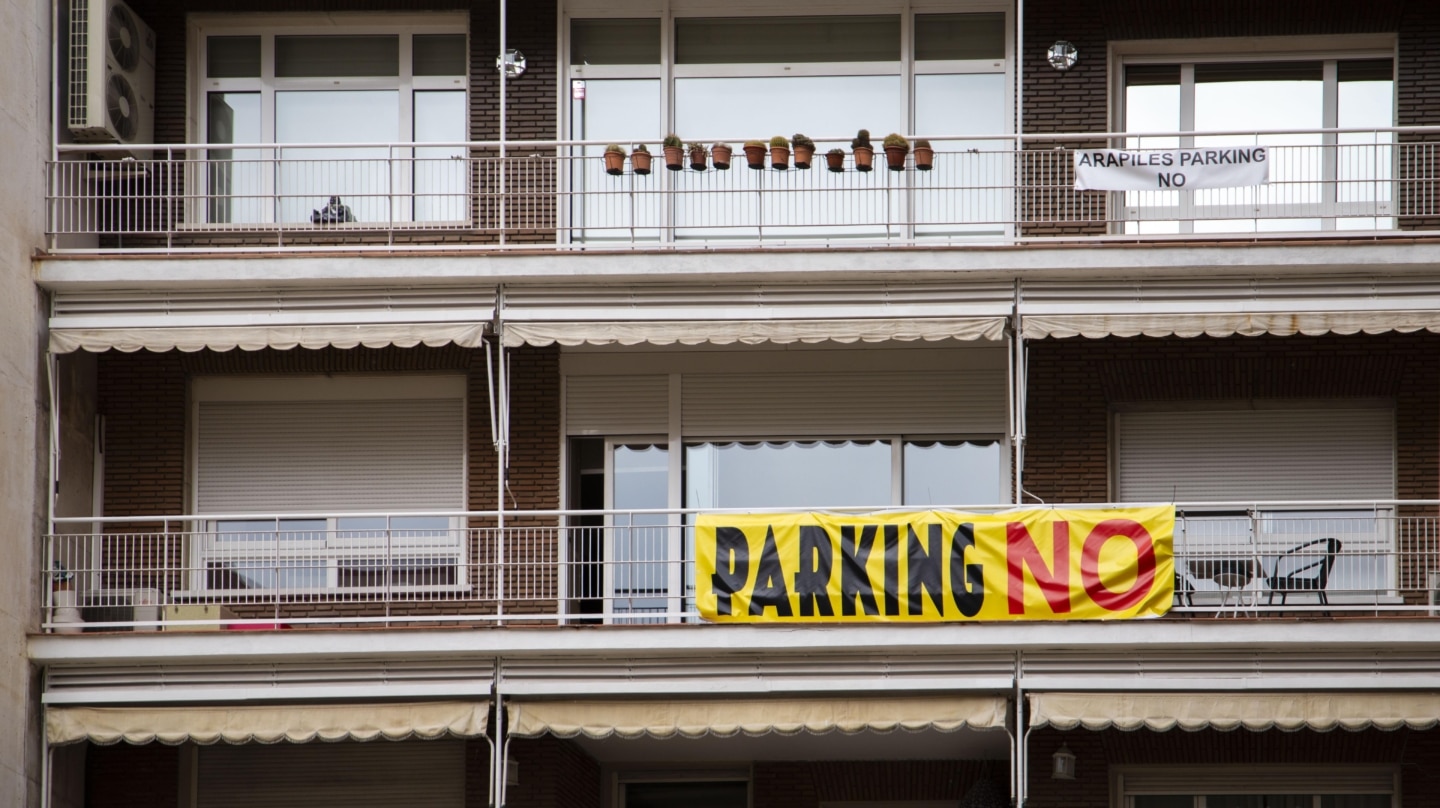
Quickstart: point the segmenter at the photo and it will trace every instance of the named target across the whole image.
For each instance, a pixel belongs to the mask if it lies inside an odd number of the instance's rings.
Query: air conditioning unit
[[[159,590],[152,588],[136,588],[132,589],[104,589],[92,590],[83,594],[81,613],[86,623],[117,623],[140,622],[157,623],[161,618],[161,596]],[[158,625],[132,627],[111,627],[95,630],[110,631],[123,631],[127,630],[150,631],[158,630]]]
[[[156,45],[155,33],[121,0],[72,0],[69,27],[68,128],[77,142],[94,143],[147,144],[153,140]],[[149,150],[129,152],[131,157],[144,160],[150,156]],[[126,155],[115,154],[115,160]]]

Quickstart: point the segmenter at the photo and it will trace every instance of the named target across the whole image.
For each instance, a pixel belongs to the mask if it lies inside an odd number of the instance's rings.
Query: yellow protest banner
[[[1115,509],[1027,509],[992,514],[928,511],[851,515],[823,513],[700,515],[696,529],[696,599],[703,619],[741,623],[918,622],[989,620],[1086,620],[1159,616],[1169,609],[1173,595],[1173,506]]]

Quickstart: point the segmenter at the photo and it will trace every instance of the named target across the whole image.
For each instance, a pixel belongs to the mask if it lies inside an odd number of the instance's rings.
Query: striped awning
[[[422,702],[403,704],[314,704],[278,706],[96,707],[52,707],[46,710],[47,742],[57,745],[87,740],[102,745],[119,743],[142,744],[158,741],[169,746],[184,743],[212,744],[221,741],[234,744],[287,742],[401,740],[412,738],[477,737],[486,733],[489,701],[468,702]]]
[[[607,700],[507,702],[510,734],[532,738],[547,734],[560,737],[619,738],[657,738],[780,734],[784,735],[842,733],[938,730],[950,733],[964,728],[993,729],[1005,727],[1006,699],[998,696],[947,696],[943,697],[672,700]]]
[[[1285,731],[1347,729],[1430,729],[1440,723],[1440,693],[1314,693],[1188,692],[1182,693],[1049,693],[1029,695],[1031,728],[1048,726],[1063,730],[1145,729],[1165,731],[1177,728],[1189,731],[1206,729],[1229,730],[1243,728],[1256,731],[1279,729]]]

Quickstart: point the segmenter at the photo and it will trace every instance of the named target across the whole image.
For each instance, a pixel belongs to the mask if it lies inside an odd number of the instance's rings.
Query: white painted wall
[[[39,731],[35,680],[26,657],[26,631],[36,625],[35,587],[38,537],[43,524],[44,414],[45,389],[39,344],[43,324],[41,299],[32,278],[31,256],[43,243],[43,165],[48,152],[50,7],[44,0],[0,0],[0,558],[5,559],[0,587],[0,806],[39,805]]]

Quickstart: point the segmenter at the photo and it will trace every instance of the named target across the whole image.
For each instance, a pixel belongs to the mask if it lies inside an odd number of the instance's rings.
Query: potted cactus
[[[794,153],[794,162],[795,168],[803,170],[811,168],[815,147],[813,140],[802,134],[796,133],[791,140]]]
[[[672,171],[682,170],[683,166],[684,143],[679,137],[672,133],[665,136],[662,143],[663,150],[666,167]]]
[[[718,170],[729,170],[732,154],[732,148],[728,143],[722,142],[718,142],[712,145],[711,150],[712,159],[714,167]]]
[[[692,169],[696,171],[705,171],[708,166],[708,162],[709,152],[703,143],[692,143],[688,145],[689,162]]]
[[[933,150],[929,141],[925,139],[915,139],[913,146],[913,157],[916,169],[922,171],[927,171],[932,170],[934,154]]]
[[[840,173],[844,171],[844,163],[845,153],[843,149],[839,148],[833,148],[827,152],[826,156],[828,169],[832,172]]]
[[[851,144],[854,157],[856,170],[862,172],[868,172],[872,170],[874,153],[869,131],[865,129],[860,129]]]
[[[617,144],[608,144],[604,151],[604,162],[606,173],[613,176],[622,174],[625,156],[622,148]]]
[[[631,153],[631,162],[634,173],[638,175],[648,175],[651,171],[652,155],[649,153],[648,148],[645,144],[638,144]]]
[[[787,170],[789,166],[790,150],[790,141],[782,136],[775,136],[770,139],[769,143],[772,167],[777,170]]]
[[[758,140],[746,141],[743,147],[749,168],[756,170],[762,170],[764,167],[764,156],[767,147],[763,141]]]
[[[905,167],[905,161],[910,149],[910,144],[908,140],[898,133],[891,133],[885,137],[883,144],[886,154],[888,166],[891,171],[903,171]]]

